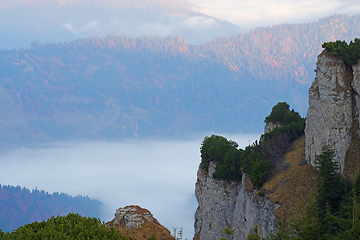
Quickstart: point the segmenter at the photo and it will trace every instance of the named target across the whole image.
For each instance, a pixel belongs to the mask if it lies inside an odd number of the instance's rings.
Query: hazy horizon
[[[97,35],[105,36],[109,34],[118,34],[131,37],[161,35],[159,36],[176,35],[184,38],[188,44],[202,44],[219,36],[228,36],[248,31],[260,27],[266,27],[278,24],[307,23],[335,14],[344,14],[351,15],[360,13],[360,3],[354,0],[328,0],[316,1],[300,0],[288,2],[284,0],[268,1],[260,0],[248,2],[229,0],[219,2],[214,0],[207,1],[203,0],[187,0],[196,6],[191,11],[166,12],[156,13],[139,8],[138,10],[119,10],[95,5],[83,6],[64,4],[60,7],[55,5],[38,5],[34,6],[28,5],[24,6],[18,5],[2,11],[0,17],[1,21],[0,26],[0,49],[14,49],[30,46],[30,42],[35,41],[42,43],[52,43],[67,42],[81,38],[85,38]]]
[[[5,185],[21,186],[31,190],[36,188],[50,193],[61,192],[74,196],[81,195],[97,199],[103,202],[105,207],[101,220],[106,222],[112,219],[117,208],[129,205],[138,205],[151,211],[160,223],[172,231],[172,227],[184,227],[184,238],[192,239],[193,233],[194,214],[197,207],[197,202],[194,195],[196,175],[200,161],[200,148],[203,138],[179,141],[151,140],[143,141],[129,140],[125,142],[82,142],[78,143],[68,142],[56,144],[48,148],[31,148],[9,149],[0,154],[0,159],[2,166],[0,173],[0,184]],[[260,133],[251,135],[222,135],[235,141],[243,148],[259,138]]]
[[[265,27],[280,24],[307,23],[312,21],[316,21],[321,18],[336,14],[345,14],[349,15],[358,14],[360,11],[360,2],[355,0],[325,0],[317,1],[301,0],[291,1],[283,0],[267,1],[263,0],[249,1],[226,0],[221,2],[213,0],[189,0],[187,1],[200,7],[200,12],[204,14],[224,20],[236,25],[242,30],[247,31],[260,27]]]

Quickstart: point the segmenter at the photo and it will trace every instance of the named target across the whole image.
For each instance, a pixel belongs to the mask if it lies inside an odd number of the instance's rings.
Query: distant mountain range
[[[358,36],[360,25],[359,16],[334,15],[315,22],[303,24],[287,24],[264,28],[259,28],[229,37],[219,37],[210,42],[200,45],[187,44],[181,37],[144,37],[132,38],[124,36],[112,35],[78,39],[69,43],[43,44],[34,41],[29,48],[12,51],[0,51],[0,132],[0,142],[29,144],[38,141],[98,139],[111,140],[130,138],[157,137],[183,137],[190,134],[250,132],[260,132],[264,117],[268,115],[273,105],[280,101],[286,101],[305,117],[308,104],[307,92],[314,77],[315,63],[323,42],[337,40],[351,40]]]
[[[44,43],[62,42],[74,40],[80,37],[90,37],[97,35],[119,34],[132,37],[150,35],[158,35],[162,36],[175,35],[185,38],[188,43],[203,43],[211,40],[217,36],[236,34],[241,31],[237,26],[202,14],[198,12],[198,7],[182,0],[95,0],[16,0],[12,1],[2,0],[0,4],[0,49],[14,49],[30,46],[30,42],[37,41]]]

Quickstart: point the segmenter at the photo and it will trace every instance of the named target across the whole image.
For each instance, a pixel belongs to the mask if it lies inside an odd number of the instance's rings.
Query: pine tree
[[[332,210],[333,213],[338,209],[340,200],[341,202],[342,192],[342,188],[341,177],[338,165],[334,160],[335,155],[335,151],[331,149],[327,146],[324,146],[321,154],[316,156],[315,164],[319,172],[319,179],[318,194],[316,198],[316,204],[319,209],[320,214],[325,214],[328,205]]]
[[[326,233],[330,233],[334,234],[339,229],[337,225],[333,220],[332,216],[339,211],[340,203],[345,192],[343,186],[343,182],[342,182],[338,164],[334,160],[335,155],[335,151],[327,146],[324,146],[321,154],[317,155],[315,163],[317,168],[319,172],[319,182],[317,191],[317,195],[315,201],[315,205],[318,210],[318,215],[320,227],[322,235]]]

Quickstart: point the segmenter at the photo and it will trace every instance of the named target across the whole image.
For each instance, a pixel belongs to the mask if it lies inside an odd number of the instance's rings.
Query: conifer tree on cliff
[[[332,214],[339,210],[339,205],[343,195],[344,191],[338,164],[334,160],[335,155],[335,151],[324,145],[322,153],[316,156],[316,166],[319,172],[319,178],[318,193],[316,199],[316,205],[318,208],[320,217],[324,214],[329,210]]]

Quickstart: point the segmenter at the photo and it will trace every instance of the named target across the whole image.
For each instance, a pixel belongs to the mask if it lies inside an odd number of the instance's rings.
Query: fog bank
[[[194,190],[196,179],[196,174],[200,160],[200,148],[203,137],[191,140],[182,141],[148,140],[139,141],[109,142],[65,143],[53,145],[47,148],[35,149],[26,148],[18,149],[11,149],[4,151],[0,154],[0,184],[25,187],[31,190],[36,187],[40,190],[44,190],[50,192],[63,192],[73,196],[82,195],[98,199],[103,202],[106,207],[101,220],[106,222],[112,219],[117,208],[129,205],[137,205],[150,210],[160,223],[172,231],[173,227],[184,227],[184,238],[192,239],[194,216],[197,204],[194,194]],[[243,148],[259,138],[259,134],[252,135],[222,135],[235,141]]]

